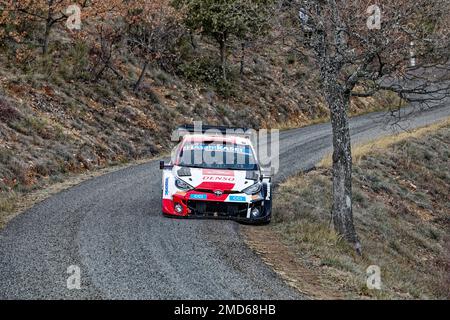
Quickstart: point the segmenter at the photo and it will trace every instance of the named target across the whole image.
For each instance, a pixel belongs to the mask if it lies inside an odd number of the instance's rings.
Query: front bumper
[[[218,219],[222,219],[257,223],[262,222],[270,221],[270,216],[264,209],[264,200],[260,195],[254,196],[248,196],[244,194],[223,195],[222,199],[217,200],[215,195],[206,195],[193,192],[189,193],[180,193],[173,195],[173,200],[163,199],[163,213],[168,216],[174,217],[189,218]],[[256,207],[261,214],[257,217],[253,217],[251,213]],[[175,210],[176,204],[179,209],[181,205],[182,211]],[[240,199],[237,202],[229,201],[229,199]]]
[[[188,219],[209,220],[228,220],[245,223],[248,224],[261,224],[265,223],[270,222],[271,218],[270,216],[266,216],[255,218],[240,217],[226,216],[207,216],[191,215],[183,216],[163,213],[164,216],[168,218],[184,219]]]

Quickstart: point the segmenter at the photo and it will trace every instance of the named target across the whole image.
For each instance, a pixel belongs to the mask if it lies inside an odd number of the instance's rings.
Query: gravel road
[[[300,299],[304,298],[288,286],[272,271],[244,244],[239,232],[239,224],[231,221],[177,220],[163,218],[160,213],[160,173],[157,160],[143,165],[132,167],[90,180],[45,200],[14,219],[0,233],[0,299]],[[310,168],[331,150],[331,130],[329,124],[321,124],[282,132],[280,138],[280,170],[276,178],[277,182],[301,170]],[[351,119],[353,142],[362,142],[373,138],[392,133],[392,128],[386,126],[386,114],[374,113]],[[427,125],[450,115],[450,105],[423,112],[401,123],[402,127],[411,128]],[[69,275],[66,269],[71,265],[78,265],[81,271],[81,290],[67,290],[66,282]]]

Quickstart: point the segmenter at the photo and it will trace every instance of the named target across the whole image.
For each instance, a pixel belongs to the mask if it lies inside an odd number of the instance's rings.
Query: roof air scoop
[[[191,176],[191,172],[190,168],[186,167],[182,167],[177,171],[177,175],[180,177]]]

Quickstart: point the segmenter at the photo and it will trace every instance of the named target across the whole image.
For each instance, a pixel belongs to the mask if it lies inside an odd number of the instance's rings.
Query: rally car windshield
[[[180,151],[179,160],[179,165],[181,166],[198,168],[219,169],[246,170],[257,170],[258,168],[252,149],[249,145],[231,144],[227,144],[219,142],[201,142],[197,143],[186,143]]]

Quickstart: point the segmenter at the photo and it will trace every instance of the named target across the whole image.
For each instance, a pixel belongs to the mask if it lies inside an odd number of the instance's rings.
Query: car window
[[[258,167],[252,149],[249,145],[202,141],[203,142],[189,142],[183,145],[179,153],[179,166],[194,167],[216,169],[250,170],[257,170]]]

